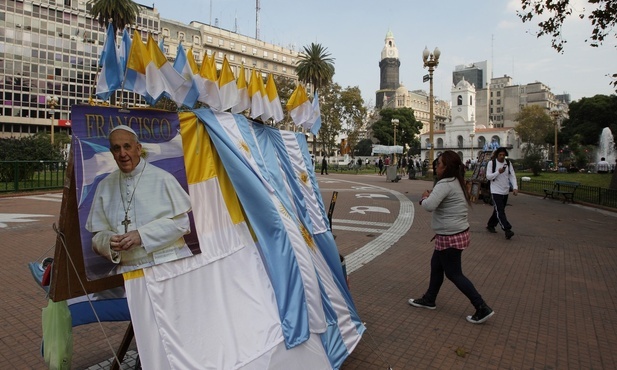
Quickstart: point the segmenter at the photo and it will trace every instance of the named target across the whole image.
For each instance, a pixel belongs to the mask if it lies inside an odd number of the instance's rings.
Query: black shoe
[[[430,302],[423,297],[424,298],[416,299],[409,299],[409,304],[415,307],[424,308],[432,310],[436,309],[436,306],[434,302]]]
[[[496,229],[494,228],[496,227],[491,226],[487,226],[486,229],[491,233],[497,233]]]
[[[515,234],[510,230],[505,230],[505,238],[507,239],[511,239],[511,237]]]
[[[489,306],[484,303],[485,304],[483,304],[477,308],[475,314],[472,316],[468,316],[466,317],[467,321],[473,324],[479,324],[483,323],[489,319],[489,318],[495,314],[495,313]]]

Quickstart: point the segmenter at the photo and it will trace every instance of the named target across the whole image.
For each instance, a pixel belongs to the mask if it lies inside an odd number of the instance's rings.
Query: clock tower
[[[395,43],[393,33],[389,30],[386,35],[385,39],[384,46],[381,52],[381,59],[379,63],[380,71],[380,88],[377,92],[376,97],[376,107],[381,108],[387,103],[384,102],[394,98],[396,89],[400,86],[399,73],[400,63],[398,50]]]

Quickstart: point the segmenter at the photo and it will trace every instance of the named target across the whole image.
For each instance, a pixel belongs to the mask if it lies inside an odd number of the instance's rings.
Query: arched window
[[[461,159],[462,161],[463,157],[463,153],[460,151],[457,152],[458,155]]]
[[[458,106],[462,105],[463,99],[462,101],[462,97],[460,94],[457,98],[457,105],[460,105]]]
[[[458,148],[462,148],[463,146],[463,136],[459,135],[457,138],[457,146]]]
[[[469,98],[469,105],[472,106],[473,104],[473,98],[471,95]]]
[[[441,148],[445,147],[443,145],[443,140],[444,139],[440,138],[437,140],[437,144],[436,146],[437,148]]]
[[[479,148],[483,148],[486,143],[486,140],[484,136],[479,136],[478,139],[477,147]]]
[[[500,137],[496,135],[491,138],[491,142],[498,147],[501,146],[500,139]]]
[[[425,147],[428,148],[429,148],[429,141],[428,137],[425,141]]]

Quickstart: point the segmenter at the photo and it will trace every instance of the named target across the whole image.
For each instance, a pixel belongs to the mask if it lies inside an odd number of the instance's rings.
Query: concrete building
[[[476,88],[463,78],[451,90],[452,107],[450,120],[444,124],[444,128],[434,131],[433,137],[435,145],[434,151],[435,157],[448,149],[457,152],[464,162],[468,160],[474,161],[482,150],[490,144],[508,148],[510,158],[521,158],[521,142],[512,128],[496,128],[477,123],[475,116],[477,109]],[[423,160],[429,158],[429,133],[425,132],[420,134],[421,150],[421,156]]]
[[[89,13],[91,6],[87,0],[22,0],[0,0],[0,94],[0,137],[19,137],[40,132],[49,132],[53,121],[55,133],[64,132],[70,133],[70,110],[73,105],[87,103],[94,93],[98,68],[98,60],[104,44],[106,31]],[[140,13],[136,21],[136,27],[140,32],[144,41],[150,32],[155,39],[164,38],[164,51],[169,60],[175,60],[178,45],[182,41],[186,51],[191,46],[196,60],[199,64],[206,55],[214,55],[219,68],[226,54],[235,74],[242,63],[249,68],[256,68],[264,75],[271,73],[296,80],[295,69],[298,52],[233,32],[198,22],[192,22],[187,25],[165,18],[153,7],[140,5]],[[116,92],[117,101],[137,105],[145,103],[141,97],[131,92]],[[53,107],[49,104],[52,96],[58,103]]]

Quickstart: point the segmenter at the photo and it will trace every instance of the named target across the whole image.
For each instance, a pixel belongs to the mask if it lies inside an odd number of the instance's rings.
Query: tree
[[[116,33],[118,29],[123,30],[128,25],[134,25],[139,12],[139,5],[131,0],[91,0],[87,3],[91,6],[90,14],[98,21],[101,26],[106,26],[109,20],[112,20],[112,24]]]
[[[617,38],[617,34],[614,30],[617,23],[617,4],[615,0],[587,0],[587,7],[580,10],[573,6],[574,1],[566,0],[521,0],[522,11],[517,11],[517,15],[524,22],[530,22],[537,16],[543,16],[549,14],[548,19],[538,22],[539,31],[537,33],[537,38],[546,35],[550,35],[553,48],[558,52],[562,53],[566,42],[562,35],[562,27],[565,20],[571,16],[576,16],[581,19],[587,18],[590,22],[592,26],[590,46],[597,47],[601,45],[607,36],[611,34]],[[611,84],[617,89],[617,72],[611,76],[612,80]],[[589,14],[585,16],[585,10],[589,10]]]
[[[355,153],[355,149],[359,139],[359,135],[365,121],[366,115],[366,111],[359,87],[355,86],[356,87],[348,87],[342,91],[340,97],[341,105],[341,116],[343,123],[343,127],[342,132],[347,135],[347,142],[351,150],[351,153]]]
[[[386,108],[379,111],[379,119],[373,123],[372,128],[374,137],[379,140],[381,145],[394,145],[394,132],[391,120],[395,118],[399,120],[397,132],[397,145],[401,145],[408,144],[412,147],[419,146],[419,141],[418,136],[423,123],[416,120],[414,114],[413,109],[409,108],[397,108],[399,109]]]
[[[373,144],[371,139],[361,139],[357,144],[355,148],[356,148],[356,153],[361,156],[370,156],[372,153],[372,144]]]
[[[296,69],[296,73],[300,81],[306,83],[310,83],[315,91],[321,92],[320,88],[330,82],[335,72],[334,61],[327,49],[320,44],[311,43],[311,45],[303,48],[304,51],[299,56]],[[314,134],[313,139],[313,153],[316,154],[316,137]],[[322,113],[322,128],[319,135],[322,135],[321,131],[324,130],[325,117]],[[320,99],[320,107],[325,101],[323,95]]]
[[[543,157],[543,152],[550,142],[551,134],[554,130],[554,121],[542,106],[531,105],[522,108],[516,118],[518,124],[514,129],[524,143],[524,155],[523,162],[525,166],[531,168],[534,175],[538,175],[542,167],[540,162]]]
[[[303,47],[303,53],[299,54],[299,59],[297,63],[296,72],[300,81],[311,84],[316,91],[319,91],[319,88],[329,83],[332,79],[335,72],[334,63],[334,58],[331,58],[327,49],[320,44],[311,43],[311,45]]]
[[[582,141],[580,143],[584,145],[598,145],[599,138],[604,127],[609,127],[615,137],[617,133],[617,95],[595,95],[594,97],[588,98],[583,98],[577,101],[573,102],[569,105],[569,118],[562,123],[562,129],[560,137],[560,141],[567,143],[571,143],[577,134]]]
[[[341,96],[342,89],[339,84],[333,83],[329,83],[321,88],[320,103],[320,109],[322,117],[322,125],[319,132],[322,148],[322,152],[328,155],[332,154],[336,145],[336,138],[341,131],[342,111],[340,95]],[[314,137],[314,154],[316,149],[316,141]]]

